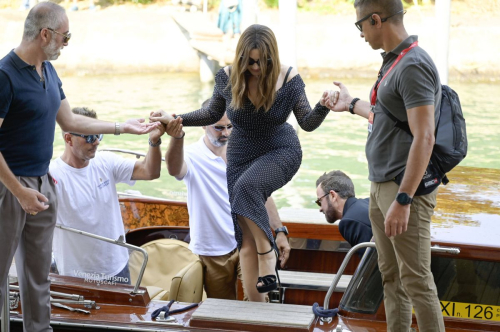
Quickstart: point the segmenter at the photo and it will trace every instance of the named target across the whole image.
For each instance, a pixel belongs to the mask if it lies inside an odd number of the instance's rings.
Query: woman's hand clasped
[[[334,108],[339,98],[339,91],[327,90],[325,91],[324,91],[322,96],[320,99],[320,105],[326,107],[330,109]]]
[[[155,122],[157,121],[162,122],[162,123],[167,125],[171,120],[174,120],[174,116],[173,116],[162,110],[158,110],[160,111],[153,112],[151,113],[150,118],[149,117],[150,122]]]
[[[182,122],[182,118],[178,117],[175,119],[170,121],[166,126],[166,131],[169,136],[176,138],[180,138],[184,137],[183,127]]]

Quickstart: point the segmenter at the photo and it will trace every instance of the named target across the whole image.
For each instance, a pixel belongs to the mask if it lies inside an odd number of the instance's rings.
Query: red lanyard
[[[417,46],[418,46],[418,41],[415,41],[407,48],[402,51],[389,69],[378,83],[375,83],[375,85],[372,91],[371,96],[371,106],[375,106],[377,98],[378,89],[380,84],[391,71],[400,60],[413,48]]]

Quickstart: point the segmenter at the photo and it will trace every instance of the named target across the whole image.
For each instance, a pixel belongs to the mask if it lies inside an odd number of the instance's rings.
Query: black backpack
[[[439,117],[436,126],[435,139],[435,143],[428,168],[416,195],[422,195],[433,191],[441,182],[445,185],[449,182],[446,174],[462,161],[466,157],[468,144],[467,140],[466,127],[458,94],[448,86],[442,84],[442,94]],[[382,105],[381,106],[385,114],[395,122],[395,126],[403,130],[413,137],[407,122],[400,121],[393,115]],[[398,175],[400,182],[403,177]],[[429,176],[433,171],[435,175]],[[433,177],[439,177],[439,179],[433,179]],[[426,180],[426,176],[431,179]]]

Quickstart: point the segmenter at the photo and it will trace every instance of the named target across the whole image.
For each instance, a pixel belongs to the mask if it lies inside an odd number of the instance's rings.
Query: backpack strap
[[[409,123],[405,121],[403,122],[399,120],[386,108],[380,103],[379,103],[384,113],[394,122],[395,122],[394,126],[400,128],[411,136],[413,137],[410,128],[408,124]]]
[[[287,83],[287,81],[288,77],[293,67],[291,66],[290,66],[286,74],[284,79],[282,87],[283,86]]]
[[[395,122],[394,126],[399,128],[407,133],[411,136],[413,137],[408,122],[403,122],[399,120],[386,108],[380,103],[380,105],[383,111],[391,120]],[[445,173],[445,172],[442,171],[438,161],[437,161],[433,151],[430,158],[430,162],[435,165],[436,168],[438,172],[442,179],[441,179],[443,184],[445,185],[450,182]]]

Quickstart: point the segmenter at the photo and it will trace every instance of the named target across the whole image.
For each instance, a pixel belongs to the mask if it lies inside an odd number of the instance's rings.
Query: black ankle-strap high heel
[[[270,250],[264,253],[256,253],[259,255],[264,255],[269,253],[274,250],[276,255],[276,264],[275,269],[276,275],[267,275],[262,277],[258,277],[256,287],[259,293],[266,293],[274,290],[278,288],[281,284],[279,277],[278,271],[279,267],[279,256],[277,248],[275,243],[272,243],[272,246]],[[261,286],[257,285],[262,282]]]

